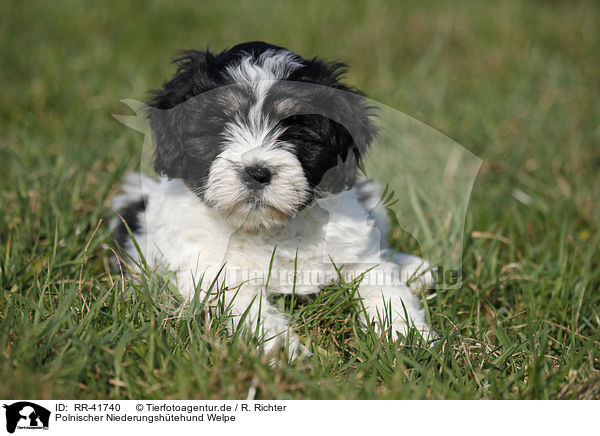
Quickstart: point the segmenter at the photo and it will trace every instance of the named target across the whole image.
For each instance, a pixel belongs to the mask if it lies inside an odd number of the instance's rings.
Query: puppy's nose
[[[243,170],[243,179],[246,184],[252,189],[260,189],[269,184],[271,180],[272,176],[272,172],[267,168],[257,165],[246,167]]]

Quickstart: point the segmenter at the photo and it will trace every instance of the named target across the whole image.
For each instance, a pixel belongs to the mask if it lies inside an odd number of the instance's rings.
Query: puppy
[[[112,221],[116,241],[137,265],[143,257],[149,268],[173,272],[178,291],[188,299],[198,292],[201,299],[218,288],[232,316],[231,328],[260,326],[266,351],[284,340],[292,356],[303,348],[289,326],[285,316],[266,300],[269,293],[305,295],[315,293],[344,273],[348,280],[356,279],[366,322],[373,322],[378,329],[391,329],[392,336],[405,335],[412,325],[426,337],[432,336],[419,300],[406,283],[410,277],[421,276],[414,287],[433,283],[427,262],[414,256],[390,253],[385,241],[390,225],[376,185],[358,177],[359,161],[377,134],[371,118],[372,110],[360,93],[342,82],[343,64],[304,59],[288,50],[261,42],[242,43],[217,55],[207,51],[187,51],[176,62],[178,71],[151,98],[147,112],[155,143],[154,168],[160,177],[155,179],[137,174],[129,175],[113,204],[120,216]]]

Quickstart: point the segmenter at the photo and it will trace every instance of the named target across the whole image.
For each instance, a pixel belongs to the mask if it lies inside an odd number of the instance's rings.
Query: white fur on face
[[[276,127],[278,120],[269,120],[262,112],[263,103],[269,89],[275,81],[286,77],[294,70],[300,66],[289,52],[277,53],[267,51],[254,63],[248,57],[238,65],[227,70],[229,75],[238,83],[246,83],[255,97],[256,102],[249,110],[247,114],[243,114],[225,126],[223,137],[224,150],[212,163],[204,192],[204,200],[235,227],[242,227],[248,230],[279,227],[296,214],[299,206],[307,200],[309,195],[309,186],[300,163],[293,151],[292,145],[283,143],[277,139],[283,133],[282,129]],[[272,174],[271,182],[259,191],[249,189],[242,180],[244,169],[255,165],[267,168]]]
[[[291,150],[291,146],[278,142],[275,138],[280,132],[263,129],[254,129],[238,124],[233,124],[226,127],[227,136],[226,148],[212,164],[204,193],[204,200],[235,227],[242,227],[248,230],[255,230],[261,227],[268,228],[279,227],[296,214],[300,205],[306,201],[309,195],[309,187],[302,166]],[[258,165],[269,169],[272,174],[271,182],[259,191],[252,190],[244,184],[242,179],[245,169],[254,165]]]

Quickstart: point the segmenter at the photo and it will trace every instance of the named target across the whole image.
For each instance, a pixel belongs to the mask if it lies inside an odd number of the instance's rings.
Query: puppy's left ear
[[[184,130],[187,119],[186,101],[216,86],[214,82],[209,75],[210,65],[214,60],[214,56],[208,51],[200,51],[193,50],[184,52],[182,56],[174,61],[178,68],[173,78],[163,84],[163,88],[153,92],[154,96],[150,101],[147,113],[154,136],[156,147],[155,151],[154,168],[157,173],[172,178],[181,178],[184,174],[186,151],[183,146]]]
[[[345,91],[337,92],[336,104],[335,108],[339,122],[344,126],[351,138],[352,145],[348,151],[348,155],[344,163],[344,170],[346,174],[347,184],[346,190],[351,188],[356,180],[357,174],[361,161],[367,153],[378,132],[373,120],[374,116],[375,108],[367,102],[365,97],[357,90]]]
[[[310,89],[310,93],[314,92],[314,97],[310,102],[319,108],[319,113],[328,119],[328,126],[323,133],[323,142],[333,149],[337,154],[337,164],[327,170],[318,184],[319,190],[336,194],[343,190],[351,188],[355,183],[361,159],[365,156],[372,142],[377,135],[377,129],[372,120],[374,116],[375,108],[369,104],[361,92],[343,83],[342,79],[346,69],[346,64],[335,62],[324,62],[316,58],[304,62],[303,67],[295,71],[288,80],[311,83],[324,86],[318,90]]]
[[[152,107],[148,108],[147,113],[152,131],[155,144],[154,159],[154,169],[159,175],[171,178],[182,178],[184,171],[184,160],[185,153],[182,140],[183,132],[183,127],[185,123],[185,110],[181,107],[185,104],[183,104],[171,109],[159,109]]]
[[[328,140],[330,145],[337,153],[337,165],[327,170],[319,184],[320,190],[332,193],[336,193],[353,188],[356,181],[361,160],[366,154],[372,142],[377,134],[377,130],[371,119],[373,108],[368,105],[362,95],[340,90],[335,92],[332,98],[333,102],[326,105],[332,108],[335,121],[329,118]]]

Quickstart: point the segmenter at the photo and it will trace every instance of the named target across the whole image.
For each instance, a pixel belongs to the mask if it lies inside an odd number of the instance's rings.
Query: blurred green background
[[[45,312],[35,305],[56,286],[83,280],[93,289],[107,289],[110,282],[103,245],[110,238],[104,221],[84,251],[100,219],[110,216],[110,199],[124,173],[138,165],[142,137],[113,119],[112,113],[131,114],[119,100],[125,98],[143,100],[175,70],[170,62],[181,49],[208,47],[217,52],[244,41],[262,40],[288,48],[304,56],[344,61],[350,67],[347,79],[373,99],[413,116],[445,134],[483,159],[468,209],[463,265],[466,281],[460,292],[435,294],[429,301],[436,330],[451,338],[452,362],[419,356],[387,378],[378,373],[391,388],[370,391],[366,376],[352,381],[363,387],[362,397],[469,397],[521,398],[594,397],[600,392],[598,373],[599,284],[600,100],[600,8],[595,1],[471,1],[205,2],[129,1],[107,2],[65,1],[4,1],[0,3],[0,243],[2,297],[0,307],[0,396],[79,396],[96,370],[67,370],[55,353],[56,342],[43,327],[45,319],[52,319],[52,307]],[[325,397],[356,398],[352,390],[328,391],[304,379],[305,386],[278,390],[264,381],[263,396],[315,397],[322,389]],[[147,391],[131,389],[103,391],[99,386],[84,395],[141,396]],[[460,387],[443,378],[445,364],[456,368]],[[217,395],[235,397],[242,394],[215,383]],[[191,392],[162,387],[153,394],[195,395]],[[42,355],[35,354],[36,344],[49,344]],[[44,380],[35,385],[25,380],[39,376]]]
[[[180,49],[209,47],[218,52],[241,41],[263,40],[289,48],[303,56],[345,61],[349,66],[348,81],[363,90],[369,97],[404,112],[440,130],[487,161],[476,185],[475,200],[484,200],[503,213],[514,184],[521,184],[568,207],[555,207],[557,214],[569,213],[582,224],[594,221],[591,198],[579,195],[597,188],[599,103],[598,8],[595,2],[509,1],[494,5],[476,1],[446,2],[226,2],[126,2],[102,3],[69,1],[20,3],[3,1],[0,31],[1,81],[0,106],[3,146],[22,151],[18,156],[23,159],[29,147],[43,153],[45,159],[56,159],[66,151],[75,166],[81,164],[86,168],[101,160],[114,163],[114,146],[125,137],[131,153],[135,135],[111,119],[110,113],[129,113],[118,101],[123,98],[146,99],[148,90],[156,88],[175,70],[169,62]],[[20,145],[25,129],[30,130],[34,140]],[[484,192],[486,183],[494,184],[494,196]],[[10,166],[11,159],[3,159],[4,165]]]

